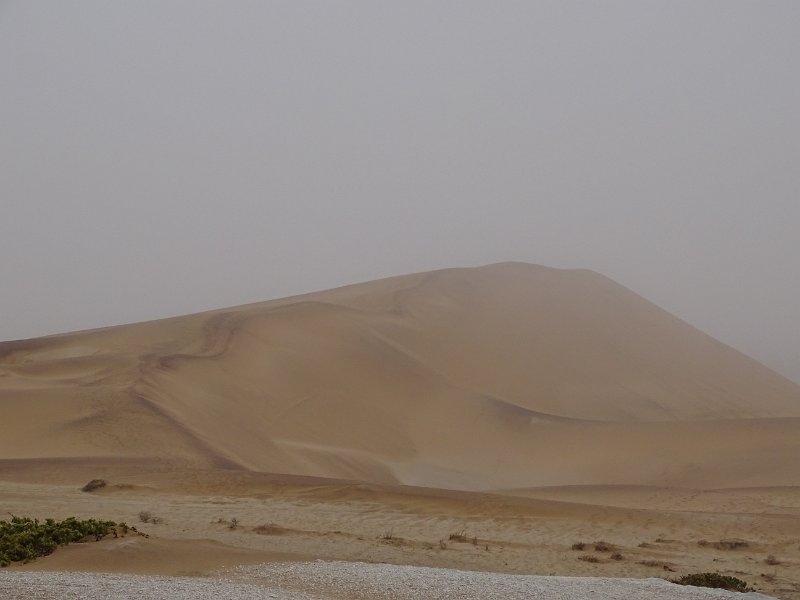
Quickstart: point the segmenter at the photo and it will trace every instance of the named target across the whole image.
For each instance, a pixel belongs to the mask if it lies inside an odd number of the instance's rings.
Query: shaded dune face
[[[588,271],[559,270],[519,263],[402,276],[299,297],[147,323],[0,344],[0,404],[3,414],[2,456],[7,459],[83,458],[155,461],[167,468],[224,468],[464,489],[490,489],[547,485],[607,484],[727,486],[800,484],[800,387],[697,330],[608,279]]]

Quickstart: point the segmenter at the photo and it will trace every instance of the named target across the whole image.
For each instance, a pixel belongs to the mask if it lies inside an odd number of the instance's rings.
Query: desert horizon
[[[374,561],[395,564],[521,574],[647,578],[715,571],[741,577],[775,598],[800,598],[800,386],[702,332],[600,274],[517,262],[397,276],[294,297],[166,319],[0,344],[0,392],[4,432],[0,440],[0,501],[4,512],[44,519],[83,515],[135,524],[148,535],[69,546],[16,569],[198,576],[247,564],[287,564],[305,560]],[[89,493],[80,488],[92,479],[104,484]],[[296,580],[288,589],[309,590]]]
[[[800,226],[800,69],[800,4],[791,0],[446,2],[320,2],[174,0],[142,2],[0,2],[0,198],[0,598],[48,600],[274,598],[282,600],[620,600],[800,600],[800,273],[793,258]]]

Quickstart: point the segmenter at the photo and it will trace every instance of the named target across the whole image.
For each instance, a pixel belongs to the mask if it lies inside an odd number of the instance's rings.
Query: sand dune
[[[142,459],[180,467],[225,468],[463,489],[489,489],[578,484],[682,485],[687,486],[790,485],[800,481],[800,387],[697,330],[608,279],[588,271],[558,270],[521,263],[402,276],[299,297],[165,320],[0,344],[0,396],[5,420],[0,452],[5,459],[80,458]]]
[[[247,563],[316,559],[381,562],[508,573],[648,578],[712,570],[739,576],[781,599],[800,599],[800,387],[600,275],[517,263],[402,276],[303,296],[157,321],[0,344],[0,501],[3,511],[42,518],[97,517],[138,524],[151,535],[69,547],[19,569],[194,574]],[[109,485],[90,494],[79,490],[83,483],[101,476]],[[733,538],[746,542],[738,551],[715,547],[715,541]],[[142,509],[160,516],[159,524],[139,522]]]

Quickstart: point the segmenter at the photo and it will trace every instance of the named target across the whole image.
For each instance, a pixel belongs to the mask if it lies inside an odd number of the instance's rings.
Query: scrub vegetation
[[[5,567],[14,562],[29,562],[41,556],[49,555],[59,547],[71,543],[97,541],[110,534],[116,537],[126,534],[129,530],[127,524],[93,519],[79,520],[72,516],[62,521],[47,519],[43,522],[25,517],[12,516],[10,521],[0,521],[0,566]]]

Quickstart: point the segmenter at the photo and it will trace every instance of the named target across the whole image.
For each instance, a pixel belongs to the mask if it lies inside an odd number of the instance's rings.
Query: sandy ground
[[[42,518],[97,517],[138,525],[149,535],[71,546],[9,573],[36,570],[203,577],[219,568],[311,560],[383,563],[521,575],[559,575],[626,578],[676,577],[691,572],[718,571],[741,578],[776,598],[800,598],[800,387],[595,272],[504,264],[402,276],[303,296],[157,321],[0,344],[0,513]],[[110,485],[93,493],[80,492],[81,485],[98,477]],[[142,511],[158,521],[140,522]]]
[[[11,567],[11,571],[90,571],[160,575],[198,576],[239,565],[311,560],[361,561],[512,574],[640,578],[672,578],[692,572],[717,571],[742,578],[765,594],[784,599],[800,599],[800,488],[707,491],[622,487],[527,490],[524,497],[338,482],[302,481],[229,472],[182,473],[174,478],[133,473],[92,494],[80,491],[78,485],[54,485],[8,480],[0,483],[0,508],[7,513],[43,517],[92,516],[135,524],[151,537],[131,536],[94,543],[71,545],[31,564]],[[143,510],[160,519],[159,524],[141,523],[139,515]],[[743,543],[735,550],[720,541],[736,539]],[[149,477],[149,485],[134,483]],[[572,547],[583,542],[581,551]]]

